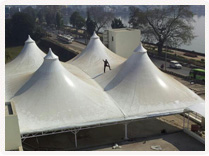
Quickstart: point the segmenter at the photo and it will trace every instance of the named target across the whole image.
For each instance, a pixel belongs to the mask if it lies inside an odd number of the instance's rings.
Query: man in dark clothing
[[[109,67],[109,70],[111,70],[109,62],[108,62],[106,58],[104,61],[103,59],[104,65],[104,74],[105,72],[106,67]]]
[[[159,67],[162,69],[164,69],[164,64],[163,64]]]

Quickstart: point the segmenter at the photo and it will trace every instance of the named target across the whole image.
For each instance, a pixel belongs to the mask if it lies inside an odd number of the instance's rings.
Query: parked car
[[[173,61],[175,60],[171,61],[170,62],[170,66],[171,68],[180,69],[182,68],[182,65],[177,61]]]

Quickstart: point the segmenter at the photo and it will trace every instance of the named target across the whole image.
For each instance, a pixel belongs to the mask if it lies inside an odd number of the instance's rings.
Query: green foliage
[[[41,39],[43,37],[47,36],[46,30],[45,32],[40,26],[39,28],[39,26],[35,28],[35,32],[31,35],[34,40],[37,41]]]
[[[43,9],[40,9],[37,14],[38,21],[41,25],[44,21],[45,23],[45,13]]]
[[[56,25],[59,30],[63,24],[63,20],[61,15],[58,11],[56,14]]]
[[[42,11],[47,24],[48,25],[54,25],[52,24],[56,25],[56,13],[61,11],[59,10],[64,6],[50,5],[46,5],[48,6],[44,6],[39,10]],[[42,13],[39,14],[42,15]]]
[[[148,50],[148,54],[156,55],[161,59],[165,60],[163,59],[165,59],[165,55],[167,55],[167,59],[167,60],[171,59],[169,60],[176,60],[180,62],[188,63],[189,64],[193,64],[198,66],[205,67],[205,63],[201,61],[193,59],[188,59],[182,56],[177,55],[179,56],[177,56],[174,54],[167,53],[167,54],[165,52],[161,52],[163,53],[157,55],[157,53],[158,52],[154,51],[151,49],[152,50]],[[149,49],[148,47],[145,48]]]
[[[205,62],[205,59],[201,59],[201,62]]]
[[[28,37],[28,35],[31,35],[33,39],[37,41],[38,40],[46,34],[41,27],[35,26],[35,22],[28,14],[22,13],[15,13],[12,17],[11,19],[6,19],[5,22],[5,43],[6,47],[12,46],[23,45],[25,41]]]
[[[74,27],[77,29],[81,29],[85,24],[85,20],[84,19],[79,13],[80,12],[75,11],[75,13],[74,11],[70,18],[70,22],[73,26]]]
[[[113,29],[116,28],[124,28],[125,27],[122,22],[120,18],[116,19],[118,18],[114,18],[114,20],[112,22],[111,26]]]
[[[5,63],[7,63],[14,59],[21,51],[23,47],[24,46],[16,46],[14,47],[6,48],[5,51]]]
[[[5,45],[6,47],[12,44],[13,40],[12,29],[13,28],[12,25],[12,20],[10,19],[6,19],[5,22]]]
[[[36,15],[35,10],[30,6],[26,7],[23,11],[23,13],[25,13],[29,15],[33,20],[35,23]]]
[[[130,15],[129,24],[131,24],[133,28],[137,28],[141,29],[142,33],[143,35],[144,33],[144,41],[149,42],[157,42],[158,48],[158,53],[161,53],[163,45],[166,45],[172,47],[177,47],[181,45],[182,44],[186,44],[190,43],[193,38],[195,37],[193,34],[193,27],[191,23],[192,21],[193,23],[193,14],[190,10],[190,6],[182,6],[172,5],[170,6],[157,7],[148,8],[145,10],[141,10],[135,7],[130,7]]]
[[[35,23],[33,19],[28,14],[24,13],[20,13],[22,12],[18,13],[17,13],[12,16],[11,23],[10,22],[11,26],[11,30],[10,30],[12,34],[12,36],[9,36],[13,38],[12,40],[17,44],[15,45],[23,44],[25,40],[26,40],[28,35],[33,33],[35,27]]]
[[[55,23],[55,17],[54,12],[53,12],[50,10],[46,10],[45,17],[45,18],[47,25],[50,25]]]

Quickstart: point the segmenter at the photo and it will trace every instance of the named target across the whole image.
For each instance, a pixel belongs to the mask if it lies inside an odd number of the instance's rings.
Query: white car
[[[182,67],[182,65],[177,61],[170,61],[170,67],[172,68],[181,69]]]

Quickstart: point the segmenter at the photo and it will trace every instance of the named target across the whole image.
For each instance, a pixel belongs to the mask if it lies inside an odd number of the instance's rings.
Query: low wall
[[[185,76],[171,71],[165,70],[159,68],[160,70],[166,73],[179,77],[187,81],[189,81],[200,84],[205,84],[205,82],[198,80],[192,79],[188,76]]]
[[[203,144],[205,144],[205,139],[204,139],[198,135],[189,130],[185,128],[182,130],[187,134],[194,138]]]
[[[168,45],[168,49],[176,50],[179,51],[186,52],[198,55],[202,56],[206,56],[204,55],[206,54],[198,52],[194,51],[192,51],[184,49],[177,48],[169,47]],[[147,44],[157,46],[157,44],[146,42],[142,42],[145,44]],[[162,47],[165,48],[165,46]]]
[[[60,44],[59,43],[47,38],[43,38],[43,40],[42,38],[38,44],[38,45],[44,52],[48,52],[49,48],[52,48],[52,51],[58,56],[60,61],[65,62],[71,59],[77,55],[78,53],[77,54],[74,50],[67,48]]]
[[[175,56],[171,54],[167,54],[167,60],[168,62],[172,60],[176,60],[184,66],[192,68],[205,68],[205,64],[204,62],[196,61],[195,61],[191,59],[187,59],[182,57],[176,56],[175,58]],[[156,54],[152,53],[154,52],[148,51],[148,55],[155,58],[162,60],[165,60],[165,56],[161,56],[157,55],[157,52]]]

